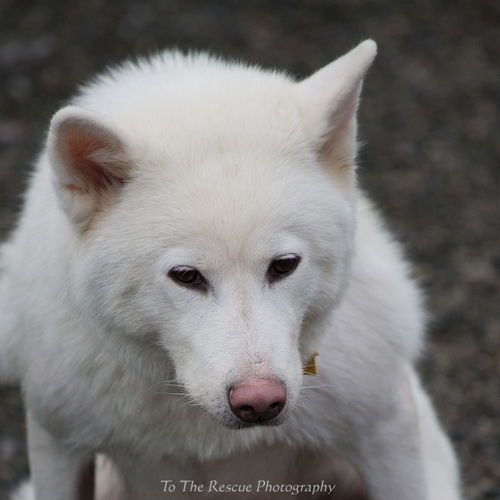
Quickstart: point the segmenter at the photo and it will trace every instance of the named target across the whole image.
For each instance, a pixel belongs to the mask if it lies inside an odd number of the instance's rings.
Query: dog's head
[[[184,59],[173,54],[136,67],[124,67],[86,88],[73,106],[62,109],[53,117],[47,148],[57,199],[69,222],[77,255],[70,281],[74,298],[85,312],[97,318],[107,329],[139,339],[139,346],[151,341],[165,351],[165,362],[174,365],[176,380],[186,387],[191,398],[229,427],[281,423],[297,401],[305,364],[314,351],[320,326],[342,295],[348,281],[354,226],[356,111],[362,79],[375,54],[375,43],[368,41],[300,83],[283,75],[225,63],[200,56]]]

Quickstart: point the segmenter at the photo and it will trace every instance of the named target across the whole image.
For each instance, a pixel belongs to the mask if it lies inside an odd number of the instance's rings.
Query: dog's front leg
[[[403,366],[402,372],[398,378],[400,382],[395,391],[394,405],[384,419],[374,423],[369,432],[361,432],[357,461],[359,466],[359,470],[366,484],[370,500],[461,500],[456,461],[449,441],[439,425],[431,405],[419,382],[413,367]]]
[[[396,418],[376,424],[370,431],[370,436],[364,436],[356,460],[358,469],[367,489],[370,500],[431,500],[427,497],[421,453],[418,447],[418,441],[415,430],[409,424]]]
[[[403,376],[396,378],[398,385],[385,391],[390,392],[390,397],[376,397],[377,405],[384,404],[384,408],[365,409],[364,424],[360,422],[360,427],[356,433],[357,437],[354,447],[353,465],[357,468],[366,487],[370,500],[428,500],[423,461],[423,452],[419,436],[419,421],[411,393]]]
[[[412,397],[418,419],[419,435],[419,440],[422,452],[428,500],[458,500],[462,498],[456,457],[450,441],[442,429],[430,400],[421,385],[418,376],[412,366],[408,366],[407,375],[408,387]]]
[[[45,430],[36,420],[29,411],[27,415],[28,435],[28,447],[30,467],[36,500],[94,500],[94,463],[92,454],[67,449],[57,438]]]

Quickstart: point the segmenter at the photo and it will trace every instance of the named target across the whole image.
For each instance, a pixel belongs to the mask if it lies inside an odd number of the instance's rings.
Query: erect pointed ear
[[[123,132],[118,130],[116,126],[108,124],[100,117],[78,107],[68,106],[57,112],[52,119],[47,144],[49,160],[52,168],[54,185],[60,206],[75,224],[85,227],[91,219],[93,214],[116,197],[124,183],[128,180],[131,166],[131,159],[128,153],[128,142]]]
[[[297,84],[297,90],[299,103],[316,150],[320,160],[337,169],[343,169],[354,165],[357,149],[356,134],[357,136],[356,115],[363,77],[373,61],[377,48],[375,42],[371,40],[367,40],[346,54]]]

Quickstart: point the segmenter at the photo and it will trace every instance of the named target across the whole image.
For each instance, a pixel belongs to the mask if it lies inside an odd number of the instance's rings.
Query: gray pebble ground
[[[347,0],[261,1],[129,0],[115,1],[0,0],[0,234],[6,235],[14,225],[30,165],[42,141],[49,117],[70,96],[76,85],[111,63],[133,55],[173,46],[205,49],[272,67],[277,66],[303,77],[367,37],[373,37],[379,44],[379,56],[367,80],[360,113],[363,147],[360,171],[362,183],[380,204],[392,227],[405,245],[426,292],[432,317],[430,346],[421,368],[436,405],[460,456],[466,495],[470,500],[500,499],[500,303],[499,298],[500,170],[499,103],[500,81],[500,3],[496,0],[431,0],[407,1]],[[0,499],[5,499],[7,488],[27,474],[23,416],[18,390],[4,387],[0,391]]]

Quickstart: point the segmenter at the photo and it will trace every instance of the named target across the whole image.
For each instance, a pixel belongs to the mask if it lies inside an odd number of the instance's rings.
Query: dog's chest
[[[211,498],[224,494],[229,497],[249,500],[267,498],[286,499],[293,495],[297,498],[311,498],[313,492],[326,494],[335,490],[335,473],[333,465],[324,456],[301,449],[294,449],[283,445],[273,446],[260,445],[255,447],[250,451],[242,451],[224,459],[203,461],[192,458],[187,460],[169,459],[155,465],[150,463],[119,457],[113,458],[125,479],[127,490],[131,492],[133,499],[142,500],[146,491],[148,499],[178,498],[195,499]]]

